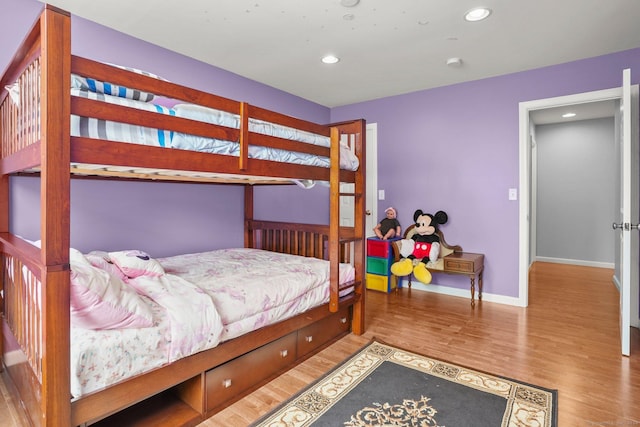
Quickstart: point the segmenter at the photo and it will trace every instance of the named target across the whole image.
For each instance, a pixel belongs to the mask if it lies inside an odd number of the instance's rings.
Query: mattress
[[[329,261],[252,249],[241,248],[220,250],[157,259],[166,274],[159,276],[141,276],[124,281],[135,288],[149,307],[153,317],[153,323],[150,327],[106,330],[95,330],[71,326],[71,383],[73,396],[77,397],[119,382],[136,375],[164,365],[187,355],[213,347],[219,343],[296,315],[329,301]],[[354,268],[348,264],[340,264],[340,283],[346,283],[354,279]],[[201,307],[206,299],[214,308],[216,316],[204,316]],[[349,293],[353,289],[345,289],[341,295]],[[221,319],[221,326],[217,326],[216,320]],[[196,331],[206,331],[206,336]]]
[[[229,141],[202,137],[178,132],[174,133],[169,131],[87,117],[71,115],[71,135],[114,141],[189,150],[234,156],[239,156],[240,147],[237,141]],[[87,98],[157,113],[176,116],[237,129],[240,125],[240,117],[235,114],[191,104],[179,104],[171,108],[149,102],[145,102],[75,88],[70,90],[72,96]],[[261,146],[252,146],[248,150],[249,158],[323,167],[329,168],[331,162],[328,157]],[[249,131],[299,142],[305,144],[310,144],[330,147],[330,138],[284,126],[249,118]],[[360,161],[346,145],[340,144],[340,161],[342,169],[356,171]]]
[[[224,341],[303,312],[329,301],[329,262],[315,258],[291,255],[255,249],[241,248],[239,249],[227,249],[160,259],[161,263],[167,273],[174,274],[190,282],[195,283],[211,297],[221,317],[224,328],[221,338]],[[354,268],[348,264],[341,264],[339,271],[339,283],[345,283],[354,280]],[[349,288],[342,293],[350,293]]]

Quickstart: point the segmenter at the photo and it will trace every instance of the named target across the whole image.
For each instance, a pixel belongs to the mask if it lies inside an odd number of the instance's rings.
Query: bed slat
[[[39,100],[40,82],[39,78],[40,72],[40,61],[37,57],[20,76],[13,86],[13,96],[17,97],[17,102],[13,100],[11,94],[5,97],[0,107],[0,118],[3,124],[1,134],[2,151],[1,156],[5,158],[33,144],[40,139],[40,119]]]
[[[3,273],[2,277],[3,283],[8,284],[4,288],[4,318],[9,328],[21,345],[21,350],[25,355],[28,363],[38,381],[42,382],[42,338],[41,321],[42,317],[41,308],[41,283],[35,276],[20,260],[6,254],[2,258]]]

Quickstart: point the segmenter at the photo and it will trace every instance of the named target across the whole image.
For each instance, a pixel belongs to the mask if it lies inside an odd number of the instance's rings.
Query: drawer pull
[[[305,339],[306,342],[311,343],[313,340],[313,336],[306,336]]]
[[[230,379],[226,379],[224,380],[223,380],[222,384],[224,388],[227,388],[231,387],[232,383],[232,380]]]
[[[341,319],[340,317],[340,323],[345,324],[347,323],[347,319],[346,317],[342,317]]]
[[[280,351],[280,355],[282,358],[286,358],[288,354],[288,350],[285,349]]]

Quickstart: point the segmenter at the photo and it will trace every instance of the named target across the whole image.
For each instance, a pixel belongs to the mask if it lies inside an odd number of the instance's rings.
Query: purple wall
[[[215,186],[200,184],[174,183],[160,183],[71,180],[71,238],[72,246],[84,252],[95,250],[112,251],[126,249],[141,249],[156,257],[235,246],[243,246],[243,192],[234,186]],[[12,231],[32,240],[39,239],[40,180],[36,178],[22,177],[12,179]]]
[[[516,298],[518,291],[518,203],[506,200],[508,188],[518,187],[518,102],[597,90],[621,86],[622,68],[640,69],[640,49],[519,73],[329,109],[75,17],[72,22],[73,53],[91,58],[139,67],[159,74],[172,81],[317,122],[324,122],[363,118],[378,125],[379,188],[386,190],[386,200],[379,205],[379,212],[390,204],[398,208],[400,221],[405,228],[412,223],[412,214],[417,208],[432,212],[443,210],[449,214],[449,223],[442,226],[449,243],[460,244],[467,251],[486,253],[485,292]],[[72,244],[83,250],[140,247],[157,256],[242,243],[242,190],[235,187],[165,184],[94,182],[74,181],[72,189]],[[294,187],[256,189],[256,214],[261,218],[327,223],[328,211],[326,189],[300,190]],[[0,68],[4,68],[14,50],[37,15],[41,4],[33,0],[8,0],[15,16],[0,25]],[[38,192],[37,181],[31,178],[15,178],[12,185],[14,199],[21,212],[12,225],[14,231],[37,239]],[[438,283],[465,289],[469,287],[466,277],[438,276]]]
[[[518,201],[508,201],[508,189],[519,187],[519,102],[612,88],[621,86],[623,68],[637,69],[633,84],[640,82],[640,48],[580,61],[366,102],[332,109],[331,121],[339,121],[354,117],[365,117],[368,123],[378,123],[378,187],[386,191],[386,200],[378,204],[379,213],[388,205],[397,206],[400,220],[405,229],[412,221],[413,212],[417,209],[433,212],[443,210],[449,214],[449,222],[441,227],[449,243],[461,245],[465,251],[485,253],[484,290],[489,293],[518,297]],[[440,275],[437,283],[467,289],[466,278]]]

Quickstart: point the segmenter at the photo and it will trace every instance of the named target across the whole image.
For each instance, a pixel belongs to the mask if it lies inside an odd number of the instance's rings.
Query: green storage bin
[[[380,275],[388,275],[390,266],[390,260],[386,258],[381,258],[368,256],[367,259],[367,273],[370,273]]]

